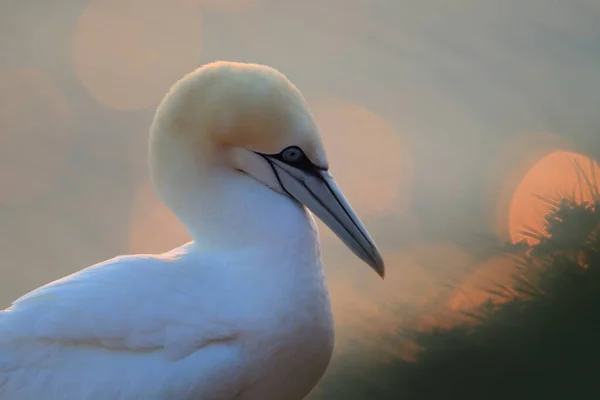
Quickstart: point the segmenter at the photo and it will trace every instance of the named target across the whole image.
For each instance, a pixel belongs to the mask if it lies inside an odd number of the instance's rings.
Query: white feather
[[[301,399],[314,387],[326,369],[333,349],[333,325],[328,294],[321,264],[318,237],[312,215],[296,201],[286,196],[266,161],[252,152],[232,150],[241,147],[270,154],[290,144],[301,145],[316,165],[328,165],[320,138],[301,94],[283,75],[268,67],[230,63],[215,63],[193,72],[174,85],[157,110],[150,132],[150,171],[157,192],[185,226],[195,241],[161,255],[121,256],[96,265],[23,295],[6,311],[0,311],[0,400],[101,400],[116,399],[173,400],[230,400]],[[252,91],[263,84],[258,94]]]
[[[0,399],[264,399],[267,392],[279,399],[300,399],[309,391],[324,371],[331,355],[333,339],[329,301],[320,264],[316,232],[310,215],[302,208],[250,178],[244,178],[245,188],[254,190],[240,198],[236,214],[243,219],[242,201],[262,215],[273,215],[264,222],[273,226],[265,231],[268,245],[255,245],[237,250],[210,252],[193,242],[163,255],[122,256],[88,268],[35,290],[15,301],[12,307],[0,313]]]

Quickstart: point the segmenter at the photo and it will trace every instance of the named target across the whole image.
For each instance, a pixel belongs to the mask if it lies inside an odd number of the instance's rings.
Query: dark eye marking
[[[311,162],[300,147],[296,146],[289,146],[281,151],[280,153],[276,154],[267,155],[266,153],[261,155],[276,159],[284,163],[314,175],[317,175],[323,168],[318,167]]]
[[[302,149],[297,146],[290,146],[281,151],[276,157],[277,158],[282,161],[289,165],[309,173],[316,173],[320,169],[311,162],[305,154]]]

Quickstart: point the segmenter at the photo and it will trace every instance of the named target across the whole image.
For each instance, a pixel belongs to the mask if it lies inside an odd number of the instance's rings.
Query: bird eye
[[[304,154],[303,153],[301,149],[295,146],[293,146],[285,149],[282,153],[282,157],[284,161],[289,162],[296,162],[302,158]]]

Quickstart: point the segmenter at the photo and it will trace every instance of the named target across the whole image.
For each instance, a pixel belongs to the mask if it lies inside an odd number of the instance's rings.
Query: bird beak
[[[385,270],[383,259],[377,247],[367,231],[350,206],[333,178],[328,171],[317,169],[306,171],[292,166],[273,158],[269,157],[268,160],[282,187],[289,195],[304,205],[320,219],[361,259],[371,267],[383,278]]]

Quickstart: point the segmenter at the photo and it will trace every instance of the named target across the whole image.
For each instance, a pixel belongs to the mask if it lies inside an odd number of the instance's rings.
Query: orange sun
[[[508,213],[508,223],[510,238],[513,242],[524,240],[531,244],[535,244],[537,240],[528,236],[523,233],[531,228],[542,231],[545,227],[545,217],[550,213],[552,206],[545,199],[555,200],[566,197],[573,198],[578,202],[591,201],[593,197],[589,185],[597,185],[597,179],[600,175],[600,169],[597,163],[583,155],[571,152],[558,151],[549,154],[535,164],[522,178],[512,197]]]

